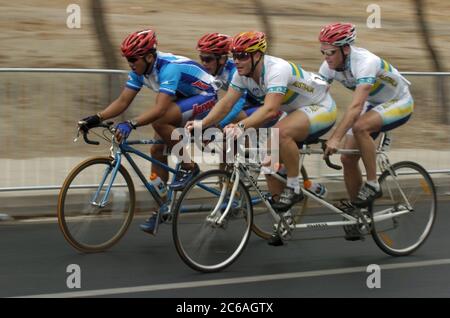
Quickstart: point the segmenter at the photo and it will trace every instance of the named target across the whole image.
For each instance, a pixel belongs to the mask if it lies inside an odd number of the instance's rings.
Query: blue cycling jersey
[[[221,87],[224,91],[228,90],[229,85],[233,76],[236,71],[236,67],[235,64],[231,58],[228,58],[224,66],[216,76],[216,80],[220,82]]]
[[[125,87],[138,91],[145,85],[156,92],[164,93],[173,96],[184,98],[197,95],[216,94],[217,86],[215,82],[215,78],[206,72],[200,64],[188,58],[158,51],[156,61],[150,74],[140,75],[133,71],[128,74],[128,80]]]

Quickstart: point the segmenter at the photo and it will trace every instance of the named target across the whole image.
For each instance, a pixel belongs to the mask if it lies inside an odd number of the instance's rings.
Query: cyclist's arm
[[[138,91],[130,89],[125,87],[118,98],[115,100],[107,107],[102,111],[99,114],[102,120],[104,120],[115,117],[119,115],[125,111],[138,93]]]
[[[242,95],[242,93],[234,89],[230,86],[227,91],[223,98],[220,99],[205,118],[202,121],[202,126],[207,127],[217,123],[227,115]]]
[[[172,103],[174,97],[165,93],[161,92],[157,94],[156,101],[156,105],[140,115],[135,119],[137,127],[147,125],[151,123],[164,116]]]
[[[370,84],[362,84],[357,86],[354,93],[352,102],[348,108],[337,128],[333,134],[332,138],[340,141],[346,133],[353,125],[359,117],[366,101],[369,95],[372,85]]]
[[[246,102],[246,99],[243,95],[238,101],[232,108],[230,112],[226,115],[226,117],[221,120],[219,124],[220,127],[223,128],[237,118],[241,111],[243,109]]]
[[[263,106],[258,108],[255,112],[248,117],[241,121],[247,129],[248,128],[253,127],[257,127],[266,121],[276,116],[281,106],[285,94],[275,93],[268,93],[265,97]]]

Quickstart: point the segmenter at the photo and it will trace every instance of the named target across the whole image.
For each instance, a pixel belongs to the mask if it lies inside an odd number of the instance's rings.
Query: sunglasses
[[[138,57],[129,57],[128,59],[127,57],[127,61],[130,63],[135,63],[138,59]]]
[[[321,50],[322,55],[331,56],[333,56],[337,51],[337,49],[329,49],[327,50]]]
[[[243,60],[241,61],[247,60],[251,57],[251,53],[247,52],[233,52],[232,56],[234,60]]]
[[[199,59],[203,62],[205,63],[209,63],[217,59],[218,58],[214,55],[199,55]]]

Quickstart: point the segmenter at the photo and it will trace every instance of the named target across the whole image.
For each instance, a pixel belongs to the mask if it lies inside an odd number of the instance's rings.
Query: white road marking
[[[47,294],[43,294],[15,297],[16,298],[60,298],[83,297],[104,296],[126,294],[146,292],[151,292],[163,290],[172,290],[188,288],[195,288],[213,286],[218,286],[247,283],[263,282],[279,280],[329,276],[363,272],[366,272],[367,267],[363,266],[361,267],[355,267],[313,271],[287,273],[281,274],[263,275],[210,280],[186,282],[150,285],[131,287],[105,289],[70,292]],[[439,259],[435,260],[380,265],[381,270],[388,270],[423,267],[446,265],[450,265],[450,259]]]

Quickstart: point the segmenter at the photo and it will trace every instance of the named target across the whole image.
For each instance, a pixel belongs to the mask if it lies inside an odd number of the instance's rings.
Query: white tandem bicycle
[[[411,254],[421,246],[430,234],[436,216],[437,202],[435,187],[429,173],[419,164],[409,161],[403,161],[391,164],[386,153],[390,140],[387,133],[382,133],[377,151],[377,160],[381,173],[379,180],[383,195],[365,209],[352,209],[351,213],[336,206],[306,189],[302,188],[305,199],[296,206],[289,215],[276,213],[271,205],[272,198],[269,192],[261,190],[256,179],[252,175],[252,171],[261,168],[261,164],[249,164],[244,157],[237,154],[233,164],[228,164],[226,170],[212,170],[199,174],[188,184],[179,196],[172,211],[173,220],[173,237],[177,252],[188,266],[200,272],[215,272],[220,271],[232,264],[244,250],[252,231],[264,239],[278,240],[280,244],[292,236],[293,231],[300,229],[344,227],[345,232],[362,236],[371,235],[378,246],[386,253],[393,256],[402,256]],[[336,220],[328,222],[300,223],[300,217],[306,213],[306,200],[312,200],[317,204],[336,214]],[[317,139],[301,146],[300,155],[322,154],[326,140]],[[257,223],[260,214],[270,219],[269,226]],[[308,178],[303,163],[304,156],[301,157],[301,175],[304,180]],[[359,154],[359,150],[339,150],[338,154]],[[274,178],[286,183],[286,178],[277,173]],[[327,165],[335,169],[341,169],[326,158]],[[321,144],[322,149],[313,148],[312,144]]]

